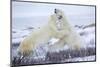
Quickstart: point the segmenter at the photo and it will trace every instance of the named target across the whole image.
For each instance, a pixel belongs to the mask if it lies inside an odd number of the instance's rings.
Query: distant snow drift
[[[75,28],[80,35],[82,37],[86,44],[84,45],[87,47],[95,47],[95,26],[91,27],[89,27],[84,29],[82,28],[75,27]],[[30,34],[32,30],[35,30],[33,29],[35,28],[31,27],[27,29],[17,30],[19,29],[12,29],[12,43],[14,46],[18,46],[18,42],[19,44],[21,40],[25,38],[24,37],[28,36],[29,32]],[[54,40],[54,42],[58,39],[52,39],[51,41],[53,42]]]

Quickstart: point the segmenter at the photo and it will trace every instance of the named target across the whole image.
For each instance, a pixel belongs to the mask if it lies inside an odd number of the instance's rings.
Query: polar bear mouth
[[[62,15],[61,14],[58,18],[58,19],[62,19]]]

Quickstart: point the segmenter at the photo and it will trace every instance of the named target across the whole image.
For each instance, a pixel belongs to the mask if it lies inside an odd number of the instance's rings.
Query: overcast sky
[[[12,18],[17,19],[15,18],[27,18],[32,17],[30,18],[34,17],[32,18],[37,17],[41,17],[41,18],[45,16],[47,16],[47,17],[53,13],[55,8],[57,8],[63,10],[66,15],[68,19],[68,21],[70,21],[73,25],[73,23],[76,24],[82,24],[91,23],[95,22],[95,7],[91,6],[82,6],[72,5],[68,5],[54,4],[39,3],[22,2],[12,2]],[[23,20],[25,21],[26,19]]]

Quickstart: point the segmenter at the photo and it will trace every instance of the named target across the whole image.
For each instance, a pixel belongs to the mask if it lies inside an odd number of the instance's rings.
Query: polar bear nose
[[[62,19],[62,18],[61,14],[58,18],[58,19]]]

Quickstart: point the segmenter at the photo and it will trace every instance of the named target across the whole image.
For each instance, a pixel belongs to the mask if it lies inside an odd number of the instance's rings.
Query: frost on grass
[[[91,24],[93,25],[82,26],[80,27],[76,26],[77,30],[77,31],[80,35],[84,41],[85,43],[86,44],[82,45],[83,47],[79,50],[73,50],[68,48],[67,50],[66,47],[65,47],[59,51],[53,52],[48,52],[48,46],[42,46],[38,47],[36,51],[34,52],[36,53],[35,56],[28,57],[22,58],[17,56],[17,52],[16,50],[19,45],[21,40],[25,38],[23,37],[26,37],[30,32],[31,31],[35,29],[30,27],[28,29],[20,30],[13,29],[12,32],[12,64],[13,66],[22,65],[37,64],[53,63],[60,63],[67,62],[65,63],[69,62],[73,62],[88,61],[93,61],[97,60],[95,58],[96,53],[95,49],[96,51],[95,42],[95,25]],[[51,39],[50,43],[52,41]]]
[[[39,64],[52,63],[58,63],[67,62],[65,63],[69,62],[73,62],[86,61],[95,61],[95,49],[91,48],[89,48],[85,50],[83,49],[79,50],[81,51],[73,50],[63,50],[63,51],[48,53],[50,52],[47,53],[45,58],[41,58],[37,59],[32,57],[28,58],[24,58],[22,59],[19,57],[14,57],[13,60],[13,64],[17,65],[21,65],[34,64]]]

